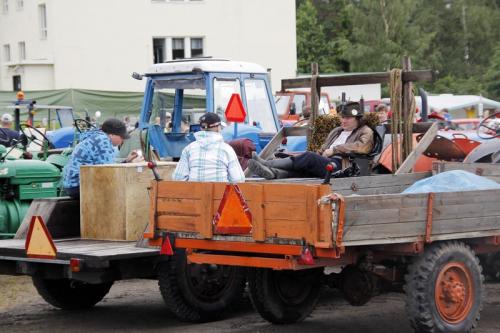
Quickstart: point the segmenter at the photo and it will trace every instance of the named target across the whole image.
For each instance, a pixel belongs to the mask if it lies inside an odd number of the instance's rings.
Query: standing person
[[[227,182],[236,183],[245,181],[245,177],[244,173],[233,148],[224,142],[221,133],[221,120],[217,114],[213,113],[206,113],[200,119],[201,131],[194,133],[196,140],[191,143],[183,150],[178,164],[172,176],[173,180],[189,181],[212,182]]]
[[[68,162],[63,171],[63,185],[65,193],[74,199],[78,199],[80,195],[80,166],[85,165],[92,165],[109,164],[114,163],[115,151],[114,147],[119,146],[126,139],[130,138],[125,123],[118,119],[110,118],[102,124],[101,129],[90,130],[80,134],[80,142],[73,151]]]
[[[8,147],[12,146],[13,140],[18,141],[19,141],[20,137],[20,133],[11,129],[13,121],[13,117],[9,114],[5,113],[7,114],[3,114],[0,120],[1,124],[0,133],[0,144],[5,145],[3,146]]]
[[[380,125],[389,123],[388,122],[388,109],[387,105],[383,104],[376,105],[378,106],[375,109],[375,111],[378,117]]]
[[[326,166],[330,164],[334,165],[334,171],[342,170],[344,166],[342,155],[350,153],[367,154],[373,149],[374,143],[374,133],[372,129],[366,125],[362,119],[363,114],[360,108],[360,104],[355,102],[351,102],[341,106],[341,110],[342,121],[340,126],[332,130],[326,139],[321,149],[318,153],[312,152],[308,152],[295,156],[280,159],[268,160],[264,160],[255,155],[249,162],[249,168],[254,174],[267,179],[273,179],[299,177],[325,177],[326,173]]]

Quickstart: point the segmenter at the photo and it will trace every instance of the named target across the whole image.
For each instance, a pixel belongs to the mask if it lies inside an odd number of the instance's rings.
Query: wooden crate
[[[262,241],[272,238],[294,239],[300,241],[304,239],[309,243],[321,247],[330,247],[332,243],[332,232],[331,228],[332,212],[331,206],[318,204],[318,200],[323,196],[331,192],[330,186],[318,184],[295,184],[261,183],[256,182],[238,184],[252,215],[252,232],[251,237],[256,241]],[[171,231],[197,233],[198,237],[208,239],[214,237],[214,231],[212,225],[213,218],[218,209],[226,187],[225,183],[172,182],[166,181],[157,182],[157,193],[151,192],[151,199],[150,226],[155,224],[158,229]]]
[[[140,238],[148,221],[149,205],[149,189],[151,181],[154,177],[152,171],[147,168],[146,163],[139,163],[119,164],[81,167],[81,177],[80,222],[82,238],[109,240],[136,240]],[[171,175],[175,169],[176,163],[168,162],[159,162],[158,169],[162,179],[171,179]]]

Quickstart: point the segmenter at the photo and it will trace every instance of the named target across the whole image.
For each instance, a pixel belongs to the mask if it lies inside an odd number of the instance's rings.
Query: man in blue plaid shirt
[[[206,113],[200,119],[202,131],[196,132],[195,135],[196,141],[192,142],[183,150],[178,164],[172,176],[173,180],[188,181],[211,182],[227,182],[236,183],[245,181],[245,175],[240,165],[236,154],[232,147],[225,143],[220,133],[221,129],[221,121],[218,115],[214,113]]]

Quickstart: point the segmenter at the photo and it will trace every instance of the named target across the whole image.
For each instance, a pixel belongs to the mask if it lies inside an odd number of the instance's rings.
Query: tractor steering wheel
[[[34,143],[42,148],[44,147],[44,141],[46,141],[49,147],[50,145],[50,141],[46,136],[46,135],[36,128],[28,124],[24,123],[25,124],[20,124],[20,129],[22,133],[29,141]],[[34,135],[31,131],[33,131],[40,135],[42,139]],[[30,131],[26,131],[26,127],[30,129]]]
[[[478,127],[476,131],[478,136],[479,137],[486,140],[500,137],[500,123],[496,125],[496,128],[490,127],[489,124],[487,126],[487,121],[491,119],[498,118],[500,118],[500,112],[496,112],[486,118],[484,118],[478,126]],[[486,133],[481,133],[481,128],[483,127],[489,131],[493,132],[487,136],[480,135]]]
[[[91,129],[96,129],[97,127],[93,124],[90,122],[86,120],[81,118],[78,118],[74,120],[74,124],[79,133],[81,133],[87,131]]]

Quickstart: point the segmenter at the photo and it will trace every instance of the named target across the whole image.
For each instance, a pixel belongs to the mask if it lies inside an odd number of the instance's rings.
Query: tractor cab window
[[[293,100],[294,105],[295,103],[295,114],[299,116],[302,116],[303,112],[304,107],[305,109],[306,103],[306,95],[304,94],[295,94]]]
[[[150,123],[158,125],[162,127],[166,133],[187,133],[193,130],[196,126],[200,117],[206,112],[206,105],[205,100],[206,96],[205,79],[201,76],[194,76],[178,78],[159,79],[154,81],[154,92],[151,111]]]
[[[274,118],[271,103],[270,105],[271,100],[268,96],[265,81],[260,79],[248,79],[244,81],[247,106],[247,115],[249,124],[259,127],[266,133],[274,133],[278,130]]]
[[[282,96],[276,96],[275,98],[275,102],[278,115],[284,115],[286,114],[288,105],[290,100],[290,96],[284,95],[280,95]]]
[[[238,94],[241,96],[240,79],[232,79],[214,78],[214,112],[218,114],[222,121],[225,122],[225,111],[230,99],[233,94]]]

